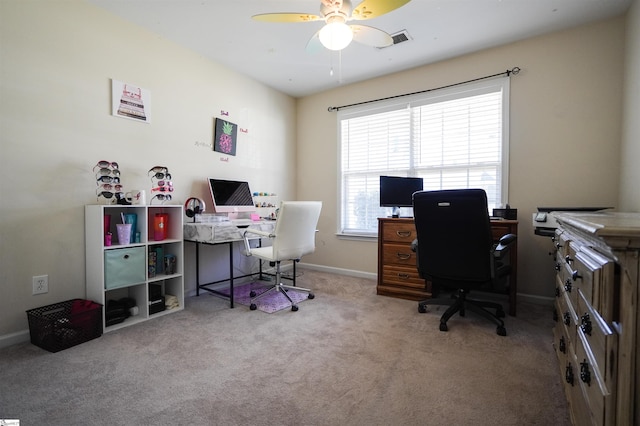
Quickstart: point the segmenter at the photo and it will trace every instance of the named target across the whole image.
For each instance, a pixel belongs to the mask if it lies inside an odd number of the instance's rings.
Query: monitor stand
[[[392,218],[399,218],[400,216],[400,207],[396,207],[398,206],[392,208]]]

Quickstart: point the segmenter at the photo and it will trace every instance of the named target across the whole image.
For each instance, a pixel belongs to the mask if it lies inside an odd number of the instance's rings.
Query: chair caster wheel
[[[421,313],[426,313],[427,311],[426,306],[424,305],[419,304],[418,307],[418,312]]]
[[[496,311],[496,316],[499,318],[505,318],[505,313],[503,309],[499,309],[497,310]]]
[[[295,312],[296,311],[298,311],[298,306],[296,305],[292,305],[291,310]]]
[[[314,299],[315,297],[316,296],[312,293],[309,293],[308,295],[308,299]]]
[[[251,305],[250,303],[250,310],[255,310],[257,309],[257,305],[252,303]]]
[[[249,296],[252,298],[256,296],[256,292],[252,290],[251,292],[250,290]]]
[[[448,327],[446,323],[440,323],[439,329],[444,332],[448,331]]]
[[[501,326],[498,326],[497,329],[497,334],[501,336],[506,336],[507,334],[505,327]]]

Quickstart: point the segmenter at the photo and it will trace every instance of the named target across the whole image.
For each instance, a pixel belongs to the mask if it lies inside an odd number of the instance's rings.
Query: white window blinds
[[[339,138],[341,146],[340,206],[341,212],[338,232],[342,234],[377,235],[377,218],[390,215],[389,209],[379,207],[379,175],[423,177],[425,190],[468,188],[483,188],[487,193],[490,208],[505,205],[506,199],[508,164],[508,78],[464,85],[450,89],[381,102],[339,112]],[[412,216],[410,208],[403,215]]]

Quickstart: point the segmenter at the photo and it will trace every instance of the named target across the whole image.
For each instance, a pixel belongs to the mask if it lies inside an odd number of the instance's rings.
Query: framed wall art
[[[133,84],[121,82],[112,79],[112,115],[133,120],[149,123],[151,118],[150,107],[151,100],[149,91]]]
[[[214,151],[229,155],[236,156],[236,148],[238,128],[237,124],[232,123],[227,120],[216,118],[215,121],[214,141],[213,147]]]

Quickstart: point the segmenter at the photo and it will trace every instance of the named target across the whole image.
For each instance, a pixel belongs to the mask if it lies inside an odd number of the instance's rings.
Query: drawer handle
[[[571,364],[567,364],[565,372],[565,381],[572,386],[573,386],[574,382],[574,377]]]
[[[410,278],[410,275],[405,273],[398,273],[398,278],[406,280]]]
[[[568,264],[570,264],[575,260],[569,257],[571,256],[568,255],[565,256],[565,262]]]
[[[409,259],[411,256],[411,254],[409,253],[405,253],[397,252],[396,255],[398,259],[405,260]]]
[[[583,332],[590,336],[591,336],[592,328],[592,324],[591,322],[589,313],[585,313],[581,318],[581,328]]]
[[[400,237],[410,237],[411,235],[411,231],[396,231],[396,234]]]
[[[556,271],[560,271],[561,269],[561,264],[556,262],[554,268]]]
[[[568,311],[563,314],[563,321],[565,325],[569,326],[570,324],[570,314]]]
[[[559,348],[560,352],[565,353],[566,353],[566,345],[565,341],[564,336],[561,336],[559,342]]]
[[[580,365],[580,376],[581,380],[589,386],[590,386],[591,376],[588,363],[585,358],[584,360]]]
[[[580,273],[576,270],[572,272],[572,277],[573,281],[576,281],[578,279],[582,279],[583,277],[578,274]]]
[[[564,288],[565,290],[566,291],[570,293],[572,289],[572,284],[570,280],[568,278],[565,282]]]

